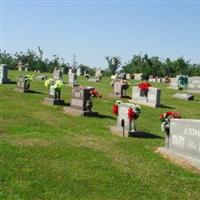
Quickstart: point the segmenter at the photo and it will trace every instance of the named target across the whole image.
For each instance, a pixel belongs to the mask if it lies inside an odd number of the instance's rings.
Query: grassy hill
[[[107,95],[112,92],[109,78],[103,78],[102,83],[91,83],[82,77],[77,80],[81,85],[90,86],[95,86],[104,97],[101,99],[95,99],[93,110],[108,117],[101,118],[93,118],[69,116],[62,112],[63,106],[48,106],[43,104],[43,100],[47,95],[48,91],[44,86],[44,82],[39,80],[34,80],[31,84],[31,89],[36,92],[22,94],[14,91],[16,84],[10,84],[0,85],[0,199],[26,200],[29,199],[58,199],[105,200],[162,199],[194,199],[200,199],[200,175],[182,168],[170,162],[155,152],[156,148],[164,145],[164,135],[160,129],[160,122],[158,118],[160,114],[171,110],[181,112],[183,118],[187,118],[200,119],[200,95],[195,95],[196,100],[192,102],[174,99],[171,96],[177,91],[171,89],[167,89],[167,85],[156,83],[153,86],[162,88],[162,97],[161,102],[165,107],[155,109],[143,106],[141,115],[137,122],[137,129],[143,131],[163,137],[161,138],[122,138],[111,134],[109,127],[117,122],[111,112],[112,106],[115,101]],[[69,103],[71,94],[71,87],[64,85],[62,92],[62,98]],[[18,74],[23,72],[9,71],[9,77],[14,81]],[[136,85],[136,81],[131,80],[131,86]],[[64,74],[64,80],[67,81],[67,76]],[[131,89],[129,89],[129,96],[131,93]]]

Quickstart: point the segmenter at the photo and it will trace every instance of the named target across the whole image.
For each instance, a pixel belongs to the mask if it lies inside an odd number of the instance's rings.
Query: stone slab
[[[177,93],[172,96],[175,98],[176,98],[189,101],[190,100],[194,100],[194,96],[190,94],[182,93]]]
[[[63,110],[65,114],[67,114],[75,116],[81,116],[94,117],[98,116],[98,112],[94,112],[84,111],[76,109],[69,107],[64,107],[64,109]]]
[[[65,104],[64,100],[54,100],[56,99],[45,97],[47,98],[45,98],[43,103],[49,105],[64,105]]]
[[[138,104],[143,105],[154,108],[158,108],[158,106],[156,106],[156,105],[152,103],[148,103],[137,100],[129,100],[130,103]]]
[[[200,172],[200,161],[196,159],[192,158],[188,156],[186,156],[180,153],[174,152],[167,148],[163,147],[158,147],[160,148],[157,148],[156,152],[159,153],[172,162],[177,164],[185,168],[194,170],[198,170],[199,174]]]

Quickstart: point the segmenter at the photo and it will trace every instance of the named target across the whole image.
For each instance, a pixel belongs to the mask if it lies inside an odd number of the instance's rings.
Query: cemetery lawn
[[[18,200],[37,199],[65,199],[73,200],[77,199],[86,200],[114,200],[173,199],[182,199],[200,200],[200,174],[183,168],[170,162],[155,152],[156,148],[164,145],[164,135],[160,129],[159,115],[167,111],[177,111],[181,112],[183,118],[187,118],[200,119],[200,95],[195,95],[196,100],[192,102],[175,99],[170,97],[177,92],[176,90],[168,89],[166,84],[154,84],[154,86],[162,88],[162,97],[161,102],[165,107],[155,109],[143,106],[141,116],[137,122],[137,129],[141,131],[148,132],[161,137],[159,138],[123,138],[111,134],[110,126],[116,124],[116,119],[111,112],[112,106],[115,101],[107,95],[111,93],[110,78],[103,78],[102,83],[91,83],[82,77],[77,80],[82,85],[95,86],[104,97],[101,99],[95,99],[93,110],[105,116],[101,118],[95,118],[68,116],[62,112],[63,106],[48,106],[43,104],[43,100],[47,95],[47,90],[44,86],[44,82],[39,80],[34,80],[31,84],[31,93],[22,94],[15,91],[16,84],[8,84],[0,85],[0,199]],[[71,87],[64,85],[62,92],[63,99],[68,103],[70,102],[71,91]],[[23,72],[9,71],[9,78],[14,81],[17,74]],[[136,81],[131,80],[131,86],[136,85]],[[63,79],[67,81],[66,74]],[[129,96],[131,93],[131,89],[129,89]]]

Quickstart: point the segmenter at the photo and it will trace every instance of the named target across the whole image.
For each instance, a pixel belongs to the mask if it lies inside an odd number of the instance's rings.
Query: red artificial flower
[[[112,110],[113,114],[118,115],[118,105],[116,104],[114,104],[112,108]]]
[[[132,120],[136,118],[136,114],[134,110],[131,108],[129,108],[128,111],[128,116],[129,120]]]
[[[93,97],[97,97],[101,98],[103,96],[101,95],[100,95],[98,91],[95,89],[91,89],[90,93]]]
[[[149,88],[150,86],[151,88],[151,84],[147,82],[142,82],[138,84],[139,89],[144,90],[148,90]]]

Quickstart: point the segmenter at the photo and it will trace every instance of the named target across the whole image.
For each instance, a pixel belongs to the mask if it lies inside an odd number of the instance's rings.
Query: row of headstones
[[[186,158],[189,156],[192,161],[196,160],[200,163],[200,120],[184,119],[172,119],[170,123],[170,133],[168,137],[166,137],[166,144],[164,149],[172,153],[172,154],[176,153],[181,155]],[[97,114],[96,112],[92,112],[91,107],[92,109],[92,101],[90,92],[92,88],[84,87],[74,87],[72,91],[71,107],[65,107],[64,110],[67,113],[79,113],[80,115]],[[132,98],[131,102],[142,104],[144,103],[156,106],[160,104],[160,100],[161,90],[156,88],[150,87],[148,91],[148,95],[146,95],[137,87],[133,87]],[[120,131],[122,130],[122,119],[124,122],[125,136],[129,136],[130,132],[136,130],[135,120],[130,120],[127,115],[127,111],[129,107],[133,105],[129,103],[123,103],[119,105],[119,111],[116,128]],[[6,65],[0,65],[0,83],[5,83],[10,82],[7,75],[8,69]],[[17,83],[20,88],[24,83],[24,78],[19,78]],[[49,97],[55,100],[55,95],[53,95],[49,91]],[[120,87],[122,90],[122,86],[119,86],[119,81],[117,86],[114,87],[115,89]]]
[[[183,89],[185,89],[191,92],[200,92],[200,76],[195,76],[197,77],[188,77],[188,83],[186,87]],[[176,78],[171,78],[170,85],[170,87],[174,89],[178,89],[178,79]]]

